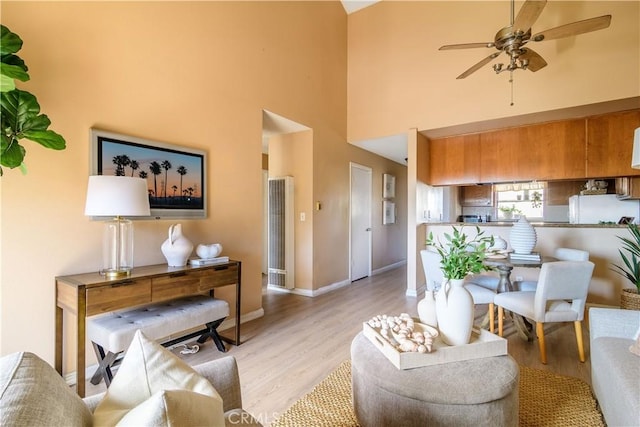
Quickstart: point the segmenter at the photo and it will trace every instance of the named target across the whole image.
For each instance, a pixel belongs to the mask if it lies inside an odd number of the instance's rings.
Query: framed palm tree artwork
[[[162,142],[154,141],[91,128],[91,175],[133,176],[146,179],[152,217],[159,219],[164,218],[206,218],[206,173],[207,155],[204,151]]]

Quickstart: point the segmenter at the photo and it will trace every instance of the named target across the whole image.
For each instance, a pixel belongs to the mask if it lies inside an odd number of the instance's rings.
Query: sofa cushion
[[[92,415],[81,399],[65,382],[61,376],[47,363],[34,354],[27,352],[18,352],[0,358],[0,426],[92,426]]]
[[[117,426],[129,426],[133,427],[144,426],[213,426],[220,425],[215,411],[211,409],[216,407],[216,401],[213,397],[187,390],[161,390],[131,410],[118,422]]]
[[[592,386],[607,424],[611,426],[626,425],[637,425],[638,420],[637,415],[640,411],[640,383],[638,379],[640,372],[640,359],[634,355],[628,350],[633,341],[628,339],[613,337],[601,337],[593,340],[591,347],[592,379]]]
[[[132,411],[141,404],[147,411],[150,406],[165,405],[156,412],[167,416],[167,411],[173,412],[177,405],[173,403],[185,397],[183,393],[170,394],[162,393],[166,390],[180,390],[194,392],[205,396],[202,398],[198,397],[198,409],[209,413],[209,421],[205,424],[224,426],[224,418],[222,400],[211,383],[197,373],[188,365],[156,342],[148,339],[138,330],[124,357],[120,367],[104,397],[94,412],[94,426],[115,426],[121,421],[128,424],[127,417],[130,411],[132,420],[140,409]],[[195,422],[188,425],[196,425]]]

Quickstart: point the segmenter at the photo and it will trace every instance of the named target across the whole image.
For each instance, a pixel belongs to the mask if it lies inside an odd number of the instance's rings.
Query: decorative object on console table
[[[133,268],[133,222],[122,217],[129,216],[150,216],[150,211],[146,181],[140,178],[117,176],[107,176],[95,175],[89,177],[85,209],[85,215],[96,217],[108,217],[115,218],[105,222],[103,257],[103,266],[101,273],[112,278],[130,275]]]
[[[193,250],[193,245],[182,233],[182,228],[181,224],[174,224],[169,227],[168,238],[161,246],[161,250],[166,259],[170,267],[181,267],[186,265],[187,261]]]
[[[460,345],[469,343],[474,319],[474,305],[472,296],[462,285],[466,276],[492,269],[484,263],[488,248],[494,245],[494,240],[492,236],[483,236],[484,232],[476,225],[476,236],[470,239],[463,231],[464,226],[459,228],[453,227],[453,234],[444,233],[445,243],[440,240],[435,240],[432,232],[428,234],[427,246],[431,246],[441,255],[441,268],[446,281],[436,295],[436,311],[439,329],[443,341],[450,345]]]
[[[199,244],[196,248],[196,252],[198,256],[202,259],[210,259],[218,257],[222,251],[222,245],[218,243],[212,244]]]
[[[515,254],[530,254],[536,245],[537,239],[537,235],[535,229],[528,221],[525,215],[522,215],[518,221],[513,226],[510,233],[510,243]]]
[[[613,270],[629,280],[636,288],[623,288],[621,294],[621,308],[625,309],[640,310],[640,230],[637,224],[629,223],[628,228],[632,238],[617,236],[623,243],[623,248],[618,250],[625,266],[613,264]]]

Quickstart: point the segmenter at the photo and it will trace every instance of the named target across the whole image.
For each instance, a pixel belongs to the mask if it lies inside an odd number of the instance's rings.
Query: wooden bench
[[[130,344],[137,329],[141,330],[148,338],[163,341],[162,345],[166,347],[171,346],[177,343],[200,335],[198,342],[203,344],[208,338],[212,339],[219,351],[227,352],[216,329],[229,314],[229,306],[226,301],[202,295],[195,295],[175,300],[143,306],[132,309],[114,312],[92,317],[87,319],[87,336],[92,343],[99,362],[99,366],[90,382],[96,386],[103,378],[108,388],[113,377],[111,369],[119,362],[118,355],[126,350]],[[174,338],[176,335],[195,328],[202,328],[194,332]]]

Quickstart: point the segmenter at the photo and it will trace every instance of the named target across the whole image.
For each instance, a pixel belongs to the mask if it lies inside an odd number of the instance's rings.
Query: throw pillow
[[[115,426],[121,421],[127,425],[140,424],[140,413],[149,413],[152,418],[158,416],[168,420],[175,419],[174,412],[183,405],[189,405],[188,410],[199,412],[189,415],[193,419],[207,418],[208,422],[204,423],[179,422],[185,425],[202,425],[225,426],[222,399],[208,380],[201,376],[179,358],[154,341],[147,338],[138,329],[112,382],[103,399],[94,412],[94,426]],[[193,392],[193,394],[175,393],[163,393],[169,390],[179,390]],[[153,415],[148,409],[155,405],[163,405]],[[190,397],[185,400],[193,399],[193,404],[183,402],[186,395]],[[152,425],[154,421],[150,421],[142,424]],[[158,425],[172,425],[171,421],[167,423]],[[128,414],[133,422],[127,421]],[[203,395],[198,397],[194,398],[195,394]]]
[[[82,400],[66,383],[54,368],[34,354],[27,352],[19,352],[4,356],[0,360],[0,426],[92,426],[92,415]]]

